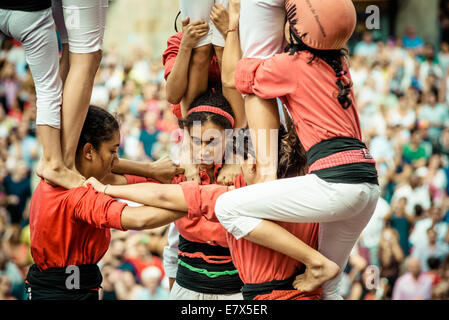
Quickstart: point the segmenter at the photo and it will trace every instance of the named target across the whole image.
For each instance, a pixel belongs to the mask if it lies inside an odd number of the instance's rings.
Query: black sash
[[[368,182],[366,183],[378,184],[378,177],[375,165],[371,163],[351,163],[323,169],[311,172],[323,180],[334,183],[351,183],[355,184]],[[336,153],[345,151],[366,149],[366,144],[357,139],[349,137],[335,137],[320,142],[311,147],[306,153],[308,165],[312,165],[316,161]]]
[[[77,266],[73,266],[61,268],[51,268],[44,270],[40,270],[34,263],[29,270],[26,279],[26,288],[28,295],[28,300],[99,300],[98,291],[102,282],[102,276],[99,267],[95,264]],[[79,280],[77,279],[79,275]]]
[[[293,282],[298,274],[294,274],[293,276],[287,279],[283,280],[274,280],[269,282],[254,284],[244,284],[242,291],[243,296],[244,300],[253,300],[256,296],[265,294],[269,294],[275,290],[296,290],[293,286]]]

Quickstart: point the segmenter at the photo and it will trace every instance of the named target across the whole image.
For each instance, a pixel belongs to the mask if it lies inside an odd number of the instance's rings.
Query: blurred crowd
[[[371,32],[365,32],[350,52],[350,66],[364,139],[377,162],[382,194],[373,217],[354,248],[344,273],[341,294],[347,299],[449,299],[449,44],[444,42],[437,48],[425,43],[411,25],[402,38],[392,39],[387,42],[377,41]],[[35,97],[33,81],[25,60],[23,48],[14,40],[0,34],[0,299],[25,299],[24,276],[31,264],[28,210],[30,197],[39,180],[33,170],[41,154],[35,128]],[[112,49],[105,53],[96,78],[91,102],[117,115],[121,124],[121,136],[120,157],[135,160],[152,161],[174,153],[178,124],[165,97],[165,84],[161,60],[151,61],[149,49],[136,47],[125,61]],[[167,242],[167,226],[155,230],[119,232],[113,230],[110,248],[99,264],[104,278],[102,296],[104,300],[123,299],[143,300],[156,299],[168,299],[168,280],[163,269],[162,252]]]

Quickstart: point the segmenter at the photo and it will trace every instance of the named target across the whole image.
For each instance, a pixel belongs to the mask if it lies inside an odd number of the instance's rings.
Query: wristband
[[[237,25],[235,28],[229,29],[226,31],[226,36],[229,32],[233,32],[238,30],[239,28]]]

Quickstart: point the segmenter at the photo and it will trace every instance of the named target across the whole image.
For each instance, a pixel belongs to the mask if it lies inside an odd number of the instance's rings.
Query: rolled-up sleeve
[[[182,33],[178,33],[170,37],[167,41],[167,47],[162,56],[162,60],[164,67],[164,78],[167,79],[169,75],[173,68],[179,49],[182,37]]]
[[[263,99],[271,99],[284,96],[292,92],[296,89],[297,85],[295,69],[298,70],[292,64],[288,54],[278,54],[268,59],[248,58],[241,59],[236,66],[235,77],[235,82],[237,90],[246,95],[250,94],[254,94]]]
[[[200,187],[196,181],[186,181],[180,183],[184,196],[188,208],[187,217],[190,219],[196,217],[202,216],[201,207],[201,200]]]
[[[228,187],[214,184],[201,186],[195,181],[187,181],[180,184],[182,188],[186,202],[188,207],[188,211],[187,216],[190,219],[201,216],[205,217],[208,220],[218,222],[215,213],[215,204],[219,196],[228,191]]]
[[[74,207],[73,214],[74,219],[80,220],[92,225],[100,229],[111,228],[125,231],[121,224],[121,216],[123,209],[127,206],[126,203],[120,202],[109,196],[98,192],[91,186],[84,188],[78,188],[78,199]]]

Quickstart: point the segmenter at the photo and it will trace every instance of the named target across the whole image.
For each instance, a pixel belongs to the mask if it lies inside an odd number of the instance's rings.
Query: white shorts
[[[198,47],[210,44],[217,46],[224,47],[225,43],[225,39],[221,33],[216,27],[210,18],[210,14],[213,7],[215,3],[220,3],[226,8],[228,8],[228,0],[180,0],[180,4],[181,16],[183,20],[188,17],[190,17],[190,22],[193,22],[197,20],[202,19],[209,24],[209,33],[198,41],[197,45],[194,47]]]
[[[281,53],[286,44],[284,34],[284,30],[286,19],[286,14],[284,4],[286,0],[243,0],[240,4],[239,32],[242,54],[242,58],[256,58],[265,59],[270,57],[277,53]]]
[[[252,185],[225,193],[218,198],[215,208],[216,216],[227,231],[231,233],[238,239],[244,237],[249,233],[264,219],[269,220],[297,223],[320,222],[319,229],[318,250],[325,256],[339,265],[342,271],[345,267],[351,251],[375,210],[380,192],[378,185],[367,183],[353,184],[325,182],[314,174],[307,175],[293,178],[283,179]],[[323,284],[323,299],[340,299],[339,290],[341,275]]]
[[[57,39],[50,7],[49,9],[32,12],[0,9],[0,30],[7,35],[21,42],[25,51],[26,61],[29,66],[35,84],[36,96],[36,105],[37,109],[36,120],[36,125],[47,125],[60,130],[60,111],[62,103],[62,81],[59,72],[59,56]]]
[[[73,53],[88,53],[95,52],[102,49],[104,35],[106,22],[106,16],[108,5],[108,0],[52,0],[52,5],[53,15],[61,40],[63,44],[69,44],[69,51]]]
[[[175,281],[171,290],[170,295],[170,300],[243,300],[243,296],[242,293],[228,294],[209,294],[199,293],[185,288],[181,286]]]

